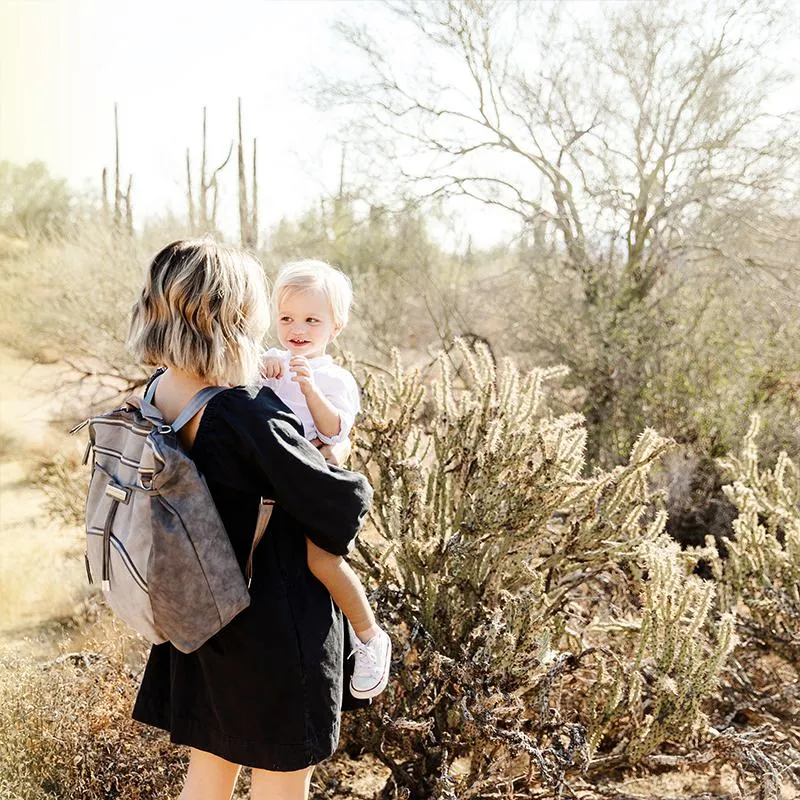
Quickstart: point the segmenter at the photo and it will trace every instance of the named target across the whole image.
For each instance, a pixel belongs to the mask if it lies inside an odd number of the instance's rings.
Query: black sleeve
[[[372,489],[364,475],[327,464],[320,452],[302,434],[293,415],[284,412],[280,403],[273,409],[270,401],[258,402],[261,397],[255,397],[246,414],[239,414],[235,428],[242,455],[247,458],[264,494],[273,497],[280,506],[303,526],[304,532],[315,544],[336,555],[346,555],[350,550],[371,502]]]

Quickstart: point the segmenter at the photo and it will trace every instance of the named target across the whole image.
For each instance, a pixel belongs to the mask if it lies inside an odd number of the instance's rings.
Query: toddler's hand
[[[267,379],[272,378],[279,379],[283,376],[284,370],[284,365],[282,359],[275,357],[266,357],[261,360],[260,371],[263,378]]]
[[[293,356],[289,362],[289,370],[294,373],[292,380],[298,383],[303,394],[307,395],[316,389],[309,360],[303,356]]]

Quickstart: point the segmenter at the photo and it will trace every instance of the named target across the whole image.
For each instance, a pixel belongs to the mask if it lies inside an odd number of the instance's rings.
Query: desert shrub
[[[0,434],[0,460],[4,461],[13,459],[13,457],[16,453],[19,446],[19,442],[16,436],[6,431],[2,431]]]
[[[24,800],[54,800],[58,799],[107,800],[119,797],[134,800],[177,795],[185,768],[185,753],[169,744],[167,737],[153,729],[138,725],[129,718],[138,682],[137,677],[117,658],[97,653],[68,654],[42,665],[22,660],[3,664],[0,674],[0,786],[8,797]]]
[[[85,518],[85,498],[88,481],[87,469],[82,468],[81,457],[76,455],[74,450],[63,449],[42,458],[34,469],[33,480],[46,496],[46,510],[52,518],[76,527],[83,527]]]
[[[43,349],[48,351],[49,360],[66,359],[78,363],[82,369],[126,376],[139,371],[125,351],[124,342],[130,311],[148,254],[136,239],[116,234],[110,227],[98,223],[81,225],[58,239],[35,242],[18,256],[3,262],[3,293],[9,312],[2,329],[3,339],[24,354],[36,360]]]
[[[545,387],[565,374],[559,367],[521,374],[508,359],[496,366],[487,348],[456,347],[463,384],[456,389],[456,372],[448,356],[440,357],[438,376],[426,387],[418,371],[405,371],[397,360],[390,376],[369,376],[364,389],[366,416],[359,428],[356,461],[372,478],[377,493],[371,520],[385,547],[360,546],[366,570],[379,582],[378,605],[390,617],[401,650],[394,680],[384,698],[349,733],[353,746],[370,750],[393,770],[389,788],[414,797],[476,796],[506,780],[529,786],[534,779],[561,792],[567,774],[609,756],[616,765],[637,763],[668,741],[696,741],[708,727],[704,711],[734,641],[731,617],[714,616],[714,585],[690,574],[698,556],[682,551],[664,532],[663,498],[652,496],[647,482],[652,466],[671,444],[650,429],[640,435],[626,464],[585,477],[586,432],[580,415],[555,416],[546,408]]]
[[[727,480],[717,459],[735,450],[753,412],[759,413],[763,421],[758,446],[765,458],[772,460],[784,449],[793,458],[799,453],[797,392],[799,368],[796,351],[797,325],[785,292],[780,292],[751,275],[735,281],[730,277],[716,281],[712,292],[710,287],[696,286],[697,298],[685,290],[676,296],[670,325],[651,331],[647,341],[652,343],[645,355],[647,379],[643,385],[621,384],[617,393],[620,403],[627,400],[629,408],[622,425],[635,429],[647,422],[674,438],[680,445],[657,470],[656,480],[669,489],[669,531],[684,544],[702,545],[708,533],[719,542],[730,534],[736,510],[721,488]],[[704,307],[708,307],[702,319],[696,317]]]
[[[37,161],[21,166],[0,160],[0,233],[26,238],[50,238],[60,235],[74,219],[74,198],[65,180],[52,177],[43,162]]]
[[[792,664],[800,662],[800,490],[800,475],[797,464],[782,451],[771,468],[764,467],[760,462],[756,441],[761,422],[755,414],[739,452],[721,461],[731,481],[723,490],[739,513],[733,524],[733,535],[724,539],[728,557],[715,564],[724,590],[723,599],[730,608],[741,603],[747,611],[739,617],[739,625],[751,641],[778,654]]]
[[[772,468],[764,465],[757,445],[761,424],[760,417],[755,414],[739,450],[718,461],[729,483],[722,488],[737,513],[730,533],[720,539],[720,549],[710,540],[696,554],[705,560],[718,583],[718,606],[722,612],[734,611],[738,643],[721,677],[721,693],[715,709],[715,727],[724,733],[720,745],[743,777],[757,778],[761,797],[781,797],[781,786],[800,787],[800,659],[800,598],[798,591],[800,572],[800,479],[796,463],[783,451],[775,458],[762,459],[773,463]]]
[[[761,447],[772,458],[785,448],[793,457],[798,449],[797,427],[798,419],[797,390],[800,365],[797,355],[796,296],[777,282],[770,282],[760,275],[699,276],[690,290],[686,288],[676,294],[668,326],[648,333],[648,340],[660,343],[648,353],[646,383],[637,393],[638,414],[678,440],[715,459],[735,450],[754,410],[762,415]]]
[[[17,252],[0,260],[3,305],[8,311],[0,326],[0,340],[34,360],[61,361],[74,366],[72,378],[90,377],[93,384],[103,383],[120,392],[135,386],[147,375],[130,357],[124,345],[132,306],[143,280],[144,271],[152,256],[169,241],[187,234],[179,220],[166,218],[161,225],[152,220],[142,233],[133,236],[119,232],[97,212],[86,207],[85,217],[71,225],[57,237],[32,240]]]

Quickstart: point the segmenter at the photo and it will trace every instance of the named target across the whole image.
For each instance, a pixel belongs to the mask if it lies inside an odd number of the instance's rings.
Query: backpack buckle
[[[105,494],[109,496],[113,499],[121,503],[127,503],[130,495],[130,490],[119,486],[110,482],[105,489]]]

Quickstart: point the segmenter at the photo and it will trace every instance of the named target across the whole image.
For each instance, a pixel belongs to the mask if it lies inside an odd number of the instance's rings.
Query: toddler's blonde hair
[[[305,259],[284,265],[280,270],[275,283],[272,296],[273,309],[276,315],[281,300],[287,292],[317,290],[323,293],[329,302],[334,323],[340,329],[346,327],[353,298],[351,281],[342,271],[323,261],[314,259]]]
[[[154,258],[148,270],[144,287],[133,309],[127,341],[128,348],[135,358],[148,365],[176,367],[218,385],[241,385],[257,379],[261,346],[269,324],[268,286],[259,261],[243,251],[218,243],[211,237],[175,241],[162,249]]]

